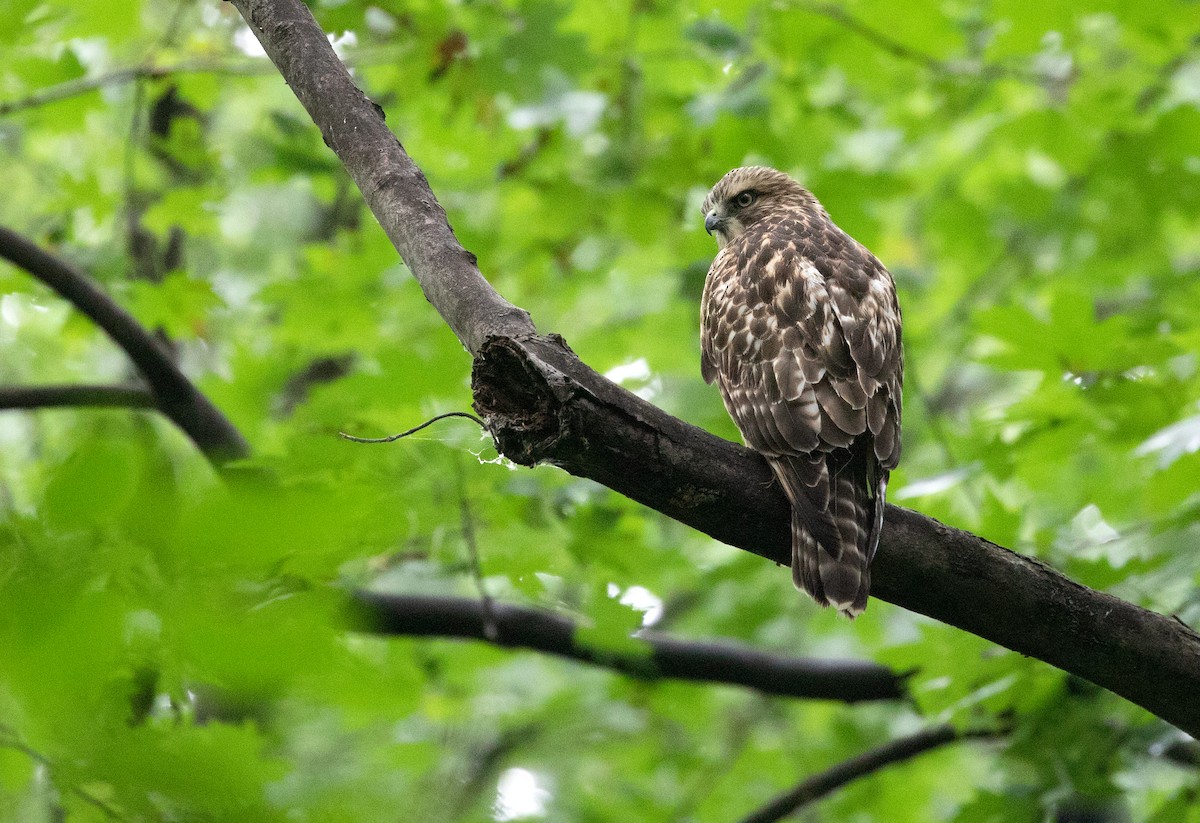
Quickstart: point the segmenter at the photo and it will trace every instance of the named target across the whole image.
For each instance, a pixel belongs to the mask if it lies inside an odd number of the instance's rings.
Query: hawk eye
[[[744,208],[750,205],[754,202],[756,197],[754,192],[750,191],[744,191],[737,195],[734,201],[739,208]]]

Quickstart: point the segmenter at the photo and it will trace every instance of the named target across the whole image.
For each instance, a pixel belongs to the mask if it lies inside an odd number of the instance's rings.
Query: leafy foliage
[[[1159,758],[1174,733],[1137,709],[1047,667],[878,601],[852,626],[799,600],[781,571],[554,469],[512,471],[466,422],[445,423],[392,446],[351,445],[335,433],[386,434],[469,404],[469,359],[433,312],[298,105],[228,3],[14,2],[0,16],[1,220],[76,260],[141,321],[167,335],[185,369],[242,430],[256,451],[232,483],[219,483],[181,435],[151,413],[84,409],[0,416],[0,818],[16,820],[491,820],[735,820],[802,777],[933,719],[1014,725],[1011,742],[962,744],[886,770],[824,802],[828,819],[907,821],[1083,820],[1196,821],[1197,774]],[[713,249],[695,210],[706,188],[731,166],[760,161],[791,171],[896,273],[904,308],[908,383],[904,461],[892,485],[898,501],[1050,562],[1078,580],[1195,624],[1200,618],[1197,569],[1200,384],[1200,53],[1189,3],[848,2],[567,4],[553,0],[406,3],[314,2],[317,17],[430,180],[460,237],[501,292],[595,365],[675,414],[731,439],[737,434],[697,370],[696,297]],[[339,632],[339,593],[352,586],[476,595],[466,528],[474,529],[485,587],[497,598],[540,605],[584,619],[589,643],[625,650],[643,618],[682,636],[733,638],[785,653],[863,656],[916,672],[911,705],[811,705],[720,687],[638,682],[561,661],[448,640],[387,640]],[[121,382],[134,373],[107,338],[20,271],[0,267],[0,383]]]

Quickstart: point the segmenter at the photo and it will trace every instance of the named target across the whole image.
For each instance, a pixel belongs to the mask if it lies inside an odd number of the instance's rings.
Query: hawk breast
[[[710,270],[702,304],[702,371],[706,381],[717,382],[727,408],[749,446],[769,456],[791,456],[845,448],[869,432],[875,457],[884,469],[894,468],[899,458],[900,376],[899,311],[890,275],[869,252],[824,217],[823,224],[808,218],[788,217],[755,225],[719,252]]]

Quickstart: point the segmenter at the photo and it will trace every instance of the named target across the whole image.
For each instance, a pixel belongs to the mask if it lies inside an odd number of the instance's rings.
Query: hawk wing
[[[793,571],[796,582],[818,600],[855,613],[865,606],[868,566],[878,544],[887,476],[899,459],[902,371],[899,310],[891,277],[877,259],[827,219],[816,227],[806,215],[750,230],[721,250],[711,267],[702,303],[702,372],[707,382],[717,382],[727,409],[750,447],[766,455],[793,505]]]

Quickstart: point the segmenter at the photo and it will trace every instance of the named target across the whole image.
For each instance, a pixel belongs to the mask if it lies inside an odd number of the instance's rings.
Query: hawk
[[[837,226],[813,195],[789,176],[771,168],[754,166],[730,170],[710,191],[703,204],[706,230],[717,237],[719,250],[707,275],[701,305],[702,374],[708,383],[716,382],[725,406],[748,446],[765,456],[792,505],[792,570],[794,583],[823,606],[831,605],[852,619],[865,609],[870,585],[870,564],[879,542],[888,477],[899,460],[902,386],[901,317],[892,276],[876,257]]]

